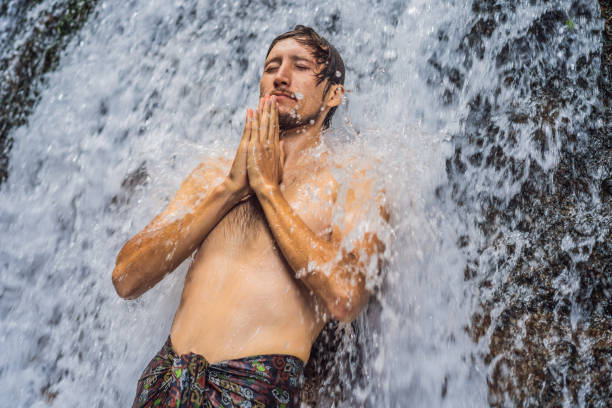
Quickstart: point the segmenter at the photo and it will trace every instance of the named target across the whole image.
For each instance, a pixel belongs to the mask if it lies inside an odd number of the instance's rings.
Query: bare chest
[[[329,229],[331,219],[334,196],[334,185],[331,179],[320,174],[314,174],[305,176],[297,175],[291,176],[280,186],[283,196],[298,217],[316,234],[325,234]],[[254,241],[273,239],[263,209],[255,195],[248,200],[238,204],[228,212],[215,229],[214,234],[219,235],[226,241],[238,245],[252,246]]]

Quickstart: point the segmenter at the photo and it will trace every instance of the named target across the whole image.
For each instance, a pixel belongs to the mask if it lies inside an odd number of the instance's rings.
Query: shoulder
[[[195,166],[183,181],[170,204],[169,209],[174,210],[187,206],[191,206],[200,199],[205,196],[210,189],[222,183],[229,170],[231,163],[229,159],[221,152],[207,155],[201,159],[199,163]]]
[[[200,187],[220,183],[229,171],[231,164],[231,159],[223,153],[219,153],[217,154],[212,154],[202,159],[184,180],[183,185],[191,185],[195,187]]]
[[[385,176],[382,172],[381,160],[372,147],[360,142],[347,142],[335,146],[330,151],[329,160],[329,168],[336,182],[336,195],[335,199],[333,223],[339,226],[345,233],[349,231],[388,222],[389,216],[386,199]]]
[[[329,152],[329,169],[333,174],[338,186],[339,199],[343,198],[347,204],[353,202],[374,200],[379,196],[384,194],[384,176],[381,172],[381,160],[376,153],[374,148],[363,143],[353,141],[336,145]]]

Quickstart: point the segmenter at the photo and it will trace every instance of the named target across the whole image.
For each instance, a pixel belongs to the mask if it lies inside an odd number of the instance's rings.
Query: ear
[[[326,104],[330,109],[339,106],[342,101],[344,97],[345,93],[344,86],[340,84],[336,84],[331,87],[327,94],[326,99]]]

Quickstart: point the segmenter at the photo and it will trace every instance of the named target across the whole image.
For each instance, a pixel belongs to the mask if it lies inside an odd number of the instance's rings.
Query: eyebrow
[[[293,55],[294,56],[290,56],[290,59],[295,62],[306,62],[311,64],[315,63],[312,60],[306,57]],[[281,56],[278,56],[266,61],[265,60],[264,67],[273,62],[279,63],[283,60]]]

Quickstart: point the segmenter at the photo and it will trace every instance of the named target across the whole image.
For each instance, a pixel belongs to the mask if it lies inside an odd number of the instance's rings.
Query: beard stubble
[[[279,130],[284,131],[290,130],[306,124],[312,123],[316,123],[319,118],[321,114],[320,110],[313,114],[304,117],[298,116],[294,109],[293,109],[286,113],[278,113]]]

